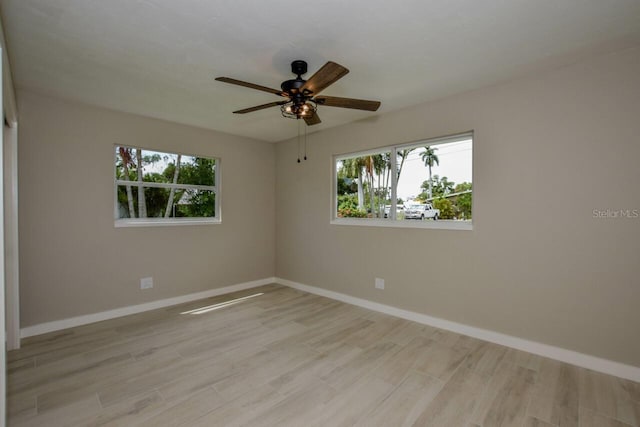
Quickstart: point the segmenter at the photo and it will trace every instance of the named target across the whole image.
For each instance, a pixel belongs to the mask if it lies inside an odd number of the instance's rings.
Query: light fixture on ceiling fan
[[[301,119],[308,118],[312,117],[317,114],[317,103],[312,100],[308,100],[297,104],[292,101],[285,104],[281,106],[281,112],[284,117],[294,119]]]

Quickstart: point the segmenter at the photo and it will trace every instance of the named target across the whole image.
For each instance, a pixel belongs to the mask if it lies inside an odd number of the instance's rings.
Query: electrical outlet
[[[384,279],[380,278],[375,278],[375,288],[377,289],[384,290],[385,288],[385,283]]]
[[[153,278],[151,277],[145,277],[140,279],[140,289],[148,289],[153,288]]]

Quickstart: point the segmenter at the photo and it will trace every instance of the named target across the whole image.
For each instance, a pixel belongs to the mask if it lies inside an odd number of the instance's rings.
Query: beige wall
[[[309,161],[297,165],[294,140],[277,145],[276,211],[277,217],[276,276],[299,282],[451,320],[634,365],[640,367],[640,219],[593,219],[593,209],[640,209],[640,47],[591,60],[543,74],[433,102],[309,136]],[[450,134],[474,129],[474,231],[458,231],[341,226],[329,224],[331,189],[331,155]],[[374,290],[374,276],[386,279],[386,291]]]
[[[274,251],[274,200],[275,150],[271,144],[146,118],[60,101],[21,91],[18,99],[20,110],[19,172],[21,315],[21,327],[240,283],[274,276]],[[222,158],[222,225],[128,228],[113,228],[113,150],[116,143],[170,151],[178,151]],[[139,290],[139,278],[153,275],[155,288],[143,291]]]
[[[297,165],[295,141],[271,144],[170,123],[56,100],[27,92],[19,92],[20,122],[19,156],[21,327],[215,288],[276,275],[280,277],[427,314],[634,365],[640,367],[640,341],[638,337],[640,291],[640,219],[595,219],[592,209],[640,209],[640,142],[640,49],[632,49],[542,74],[309,135],[309,160]],[[330,225],[331,155],[450,134],[474,129],[474,231],[459,231],[381,228]],[[112,150],[115,143],[222,157],[223,161],[223,224],[214,226],[113,228],[113,189]],[[139,278],[152,275],[156,285],[151,291],[139,291]],[[373,277],[386,279],[386,291],[374,290]]]

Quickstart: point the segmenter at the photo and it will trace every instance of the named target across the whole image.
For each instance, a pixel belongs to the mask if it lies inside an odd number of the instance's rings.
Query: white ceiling
[[[281,0],[3,0],[1,5],[10,58],[16,86],[77,101],[269,141],[278,141],[297,135],[297,121],[282,118],[277,107],[239,116],[231,111],[281,99],[267,93],[214,81],[215,76],[227,76],[278,89],[282,81],[294,77],[290,72],[290,61],[301,58],[309,63],[307,78],[329,59],[343,65],[352,71],[322,93],[326,95],[380,100],[383,106],[375,113],[319,106],[322,123],[308,130],[320,130],[509,79],[527,72],[558,66],[586,55],[616,50],[640,42],[640,0],[320,0],[313,2]]]

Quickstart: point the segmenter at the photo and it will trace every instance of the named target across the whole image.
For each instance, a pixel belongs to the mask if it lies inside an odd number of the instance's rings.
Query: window
[[[469,133],[426,140],[357,153],[334,156],[334,202],[332,224],[347,224],[435,228],[471,229],[472,217],[472,163],[473,133]]]
[[[220,223],[219,177],[220,173],[220,159],[149,150],[137,147],[115,146],[115,226]]]

